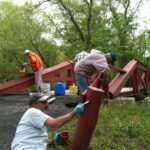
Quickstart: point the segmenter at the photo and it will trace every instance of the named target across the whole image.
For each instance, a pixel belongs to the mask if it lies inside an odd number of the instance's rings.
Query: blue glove
[[[53,138],[53,141],[58,142],[60,139],[60,132],[58,134],[57,132]]]
[[[80,103],[74,108],[73,112],[75,112],[77,114],[81,113],[82,111],[83,113],[84,108],[84,104]]]
[[[22,67],[26,67],[28,64],[26,62],[22,64]]]

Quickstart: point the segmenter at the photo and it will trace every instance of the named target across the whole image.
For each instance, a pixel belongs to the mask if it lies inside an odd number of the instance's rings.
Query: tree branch
[[[58,25],[49,17],[50,22],[52,23],[56,30],[56,32],[58,32],[62,37],[63,35],[62,33],[63,29],[62,30],[58,28]],[[73,47],[73,45],[76,46],[73,41],[67,38],[67,40]]]
[[[88,11],[87,24],[87,41],[86,45],[88,49],[90,48],[91,44],[91,37],[92,39],[91,30],[91,24],[92,16],[92,12],[93,0],[89,0],[91,1],[89,2],[86,0],[86,3],[88,7]]]
[[[62,0],[58,0],[63,8],[64,8],[70,17],[71,22],[73,23],[78,33],[80,38],[82,41],[83,43],[85,41],[84,36],[82,32],[75,19],[69,8],[67,8],[67,7],[63,2]]]
[[[38,47],[38,44],[35,44],[33,41],[32,36],[32,32],[31,34],[27,26],[25,26],[26,30],[27,34],[28,32],[27,40],[28,38],[30,42],[35,49],[37,51],[41,58],[43,62],[46,66],[46,67],[50,67],[49,66],[42,55]],[[40,38],[40,36],[38,37]],[[40,39],[38,40],[40,41]]]

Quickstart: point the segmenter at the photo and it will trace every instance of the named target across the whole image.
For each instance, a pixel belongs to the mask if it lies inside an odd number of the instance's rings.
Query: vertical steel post
[[[77,124],[76,130],[73,142],[71,148],[71,150],[87,150],[90,143],[91,138],[97,122],[98,114],[100,107],[101,104],[104,96],[104,91],[95,87],[89,86],[86,92],[86,100],[87,100],[91,101],[85,106],[85,109],[83,113],[81,114]]]

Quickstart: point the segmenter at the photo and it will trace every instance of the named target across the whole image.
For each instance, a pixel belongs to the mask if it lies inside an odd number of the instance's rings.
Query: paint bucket
[[[44,93],[50,94],[50,83],[41,82],[43,83],[40,84],[41,92]]]
[[[69,93],[72,94],[77,94],[77,86],[73,85],[74,86],[69,86]]]
[[[73,86],[69,86],[69,93],[72,94],[74,93],[74,89]]]
[[[69,132],[68,131],[64,131],[60,133],[60,141],[61,145],[66,145],[68,141],[69,136]]]
[[[65,84],[61,82],[58,82],[54,84],[54,91],[55,95],[65,95]]]

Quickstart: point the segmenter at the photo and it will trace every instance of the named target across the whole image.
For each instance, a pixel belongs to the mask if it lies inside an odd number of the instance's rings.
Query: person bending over
[[[108,76],[109,67],[115,71],[122,73],[124,73],[124,71],[119,69],[119,68],[114,67],[113,65],[116,60],[116,56],[113,52],[107,53],[105,54],[98,50],[94,49],[92,49],[90,54],[80,61],[76,63],[74,70],[75,74],[75,76],[78,88],[79,88],[80,94],[81,94],[88,88],[89,84],[89,78],[90,80],[92,76],[98,72],[104,72],[102,73],[106,76]],[[105,77],[105,78],[109,79],[106,77]]]

